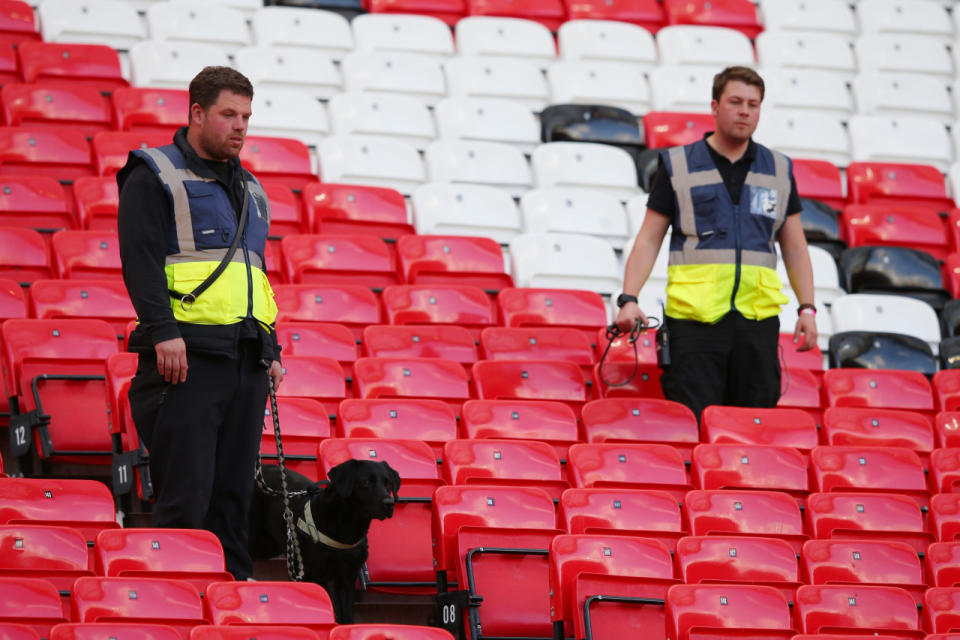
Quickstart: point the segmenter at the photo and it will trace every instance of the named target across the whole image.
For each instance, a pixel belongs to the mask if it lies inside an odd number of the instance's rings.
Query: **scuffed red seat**
[[[69,84],[81,83],[93,86],[103,91],[109,91],[118,87],[128,86],[128,82],[123,76],[120,60],[116,50],[106,45],[29,41],[18,44],[17,50],[21,72],[24,82],[30,83],[37,82]]]
[[[318,179],[317,175],[313,172],[309,149],[306,144],[297,139],[265,136],[251,136],[246,137],[240,156],[241,163],[261,180],[268,179],[282,182],[296,191],[302,191],[308,183],[314,182]]]
[[[584,402],[590,399],[579,367],[573,363],[557,361],[513,360],[481,360],[473,365],[471,379],[478,399],[515,399],[560,401],[568,404],[578,415]]]
[[[592,345],[596,345],[597,330],[607,325],[607,310],[602,296],[593,291],[533,288],[504,288],[497,294],[497,301],[502,325],[509,327],[539,327],[543,326],[575,328],[583,332]]]
[[[75,131],[47,130],[25,127],[0,127],[0,176],[14,176],[37,175],[50,177],[62,182],[69,181],[81,176],[95,175],[92,159],[90,144],[83,134]]]
[[[551,446],[543,442],[516,439],[506,440],[492,440],[457,439],[445,443],[443,453],[443,473],[447,484],[456,485],[518,486],[540,488],[549,494],[553,500],[558,500],[562,492],[570,486],[564,477],[559,457]]]
[[[868,204],[853,204],[845,206],[841,220],[841,227],[844,238],[851,247],[872,246],[885,246],[906,247],[923,251],[942,261],[950,252],[949,239],[945,223],[938,216],[919,206],[899,203],[888,203],[876,204],[872,202]]]
[[[336,407],[341,400],[347,397],[346,379],[338,362],[334,359],[320,356],[298,355],[284,356],[282,363],[284,375],[284,380],[277,392],[278,398],[307,398],[317,400],[323,403],[328,415],[332,418],[336,416]]]
[[[372,357],[438,357],[460,362],[467,370],[477,359],[477,349],[475,341],[470,332],[460,326],[454,325],[412,325],[369,325],[363,329],[362,339],[364,355]]]
[[[495,310],[487,294],[479,287],[469,285],[434,284],[430,285],[395,285],[386,287],[382,293],[382,299],[387,320],[392,324],[452,324],[462,326],[478,337],[483,328],[497,324]]]
[[[931,587],[924,593],[923,610],[924,627],[934,633],[948,633],[960,630],[960,587]]]
[[[825,444],[847,446],[867,445],[902,447],[915,451],[923,460],[928,459],[935,446],[933,429],[927,416],[912,411],[889,409],[853,407],[831,407],[824,412],[823,431]]]
[[[44,579],[19,577],[15,578],[0,577],[0,624],[9,623],[23,625],[33,630],[39,637],[46,638],[54,625],[68,621],[69,617],[63,613],[60,595],[54,585]]]
[[[772,587],[761,585],[729,585],[683,584],[673,586],[667,591],[666,604],[666,637],[678,640],[696,640],[700,638],[714,638],[733,637],[750,640],[790,639],[796,632],[792,627],[791,613],[787,601],[779,591]]]
[[[288,625],[308,628],[316,632],[320,638],[327,638],[329,631],[336,626],[331,601],[325,589],[315,583],[295,582],[263,581],[248,582],[219,582],[210,584],[205,594],[205,608],[209,622],[219,625]]]
[[[942,173],[933,165],[883,162],[851,162],[846,169],[850,203],[891,204],[914,205],[930,213],[945,213],[954,208],[953,202],[947,195],[946,182]]]
[[[470,397],[466,373],[461,365],[454,361],[441,358],[372,358],[364,357],[357,360],[354,367],[356,396],[363,398],[431,398],[445,401],[459,414],[461,404]]]
[[[750,490],[692,490],[687,494],[683,503],[684,514],[693,535],[739,535],[781,538],[799,552],[803,543],[808,537],[804,530],[800,509],[795,499],[786,493],[774,491]]]
[[[799,451],[791,447],[747,444],[704,444],[697,445],[693,452],[691,474],[694,485],[699,489],[758,489],[784,492],[793,496],[801,505],[810,490],[807,473],[807,461]]]
[[[292,397],[280,397],[278,401],[278,413],[281,418],[281,439],[286,467],[314,479],[316,475],[317,447],[320,442],[332,436],[331,419],[328,406],[333,407],[333,402],[326,404],[314,398]],[[260,454],[263,461],[269,465],[278,459],[272,403],[268,400],[265,411],[263,430],[261,436]]]
[[[915,550],[908,544],[896,540],[809,540],[804,544],[801,554],[801,563],[805,583],[818,585],[835,584],[847,584],[854,585],[869,584],[895,586],[908,590],[918,604],[922,603],[922,595],[926,587],[921,561]]]
[[[502,250],[499,243],[489,237],[469,236],[413,235],[405,235],[398,239],[396,247],[399,269],[408,284],[457,284],[478,286],[491,293],[496,292],[505,287],[513,287],[513,280],[505,270]]]
[[[926,508],[929,502],[930,495],[923,466],[918,455],[907,448],[862,445],[858,446],[819,446],[811,451],[810,460],[811,475],[817,492],[863,492],[868,491],[896,493],[913,497],[921,508]]]
[[[931,499],[929,515],[930,521],[930,528],[939,542],[960,541],[960,493],[936,494]]]
[[[77,228],[77,221],[72,212],[63,188],[56,178],[48,176],[25,175],[21,176],[0,176],[0,224],[7,226],[24,227],[47,230]]]
[[[680,403],[667,400],[650,398],[609,397],[585,403],[582,410],[582,429],[586,442],[629,442],[667,444],[681,452],[685,463],[691,459],[692,451],[699,441],[699,430],[696,419],[691,410]]]
[[[924,552],[934,536],[925,526],[923,514],[916,500],[910,496],[892,493],[834,492],[830,493],[811,493],[807,500],[804,516],[811,537],[817,539],[863,539],[903,541],[920,553]],[[935,509],[931,503],[931,514]]]
[[[102,131],[93,135],[92,148],[95,167],[98,175],[107,176],[113,176],[126,165],[130,151],[162,146],[172,143],[172,137],[164,132],[138,131]]]
[[[122,267],[120,259],[119,240],[117,232],[93,230],[62,230],[55,233],[51,241],[51,254],[56,272],[60,278],[83,278],[114,279],[119,282],[122,276]]]
[[[668,492],[681,502],[688,491],[693,489],[687,478],[683,459],[679,452],[668,445],[627,443],[576,444],[570,448],[567,469],[572,484],[577,487],[623,488],[660,490]]]
[[[804,585],[798,588],[795,605],[796,617],[803,633],[861,633],[865,629],[899,638],[923,638],[925,633],[921,630],[917,605],[909,592],[897,586],[853,585]]]
[[[409,221],[404,196],[394,189],[380,187],[312,182],[304,186],[302,197],[308,216],[316,233],[364,233],[387,239],[396,239],[404,235],[416,233]]]
[[[85,176],[75,179],[73,186],[74,205],[80,227],[84,229],[117,232],[117,221],[119,202],[119,191],[115,176]]]
[[[143,87],[119,87],[112,92],[111,99],[116,127],[120,131],[162,132],[168,136],[168,143],[172,141],[173,135],[183,124],[185,114],[189,112],[189,95],[186,89],[170,89]]]
[[[118,338],[122,339],[126,325],[137,317],[124,284],[118,280],[90,280],[69,279],[65,280],[36,280],[30,288],[31,317],[47,319],[66,318],[83,318],[104,320],[112,326]]]
[[[843,192],[843,182],[840,170],[834,163],[824,160],[793,158],[793,171],[798,193],[801,197],[812,198],[820,201],[837,210],[841,210],[847,202]]]
[[[767,445],[791,447],[806,455],[819,444],[817,426],[809,414],[799,409],[774,408],[770,409],[713,405],[705,408],[701,417],[701,425],[704,442],[723,444],[732,443]]]
[[[281,242],[285,273],[288,281],[295,284],[354,284],[379,289],[399,283],[399,277],[394,262],[385,242],[375,237],[367,235],[343,235],[291,234],[284,237]]]
[[[934,450],[930,457],[930,463],[931,485],[936,493],[960,493],[960,447],[952,447],[950,448],[942,448]]]
[[[395,398],[385,399],[355,398],[342,401],[339,406],[336,424],[337,436],[345,438],[377,438],[410,439],[423,441],[432,448],[437,459],[441,459],[444,443],[457,438],[457,416],[448,404],[440,400],[411,398]]]
[[[79,577],[74,585],[71,601],[72,619],[77,622],[138,622],[173,626],[184,638],[194,626],[207,623],[204,617],[204,605],[196,588],[186,581],[158,578],[132,577],[97,577]]]
[[[473,439],[510,439],[535,440],[553,446],[560,460],[566,462],[568,447],[579,442],[577,416],[570,407],[560,402],[545,400],[469,400],[463,404],[460,431],[463,437]]]
[[[97,88],[83,84],[54,86],[40,82],[35,84],[5,84],[0,92],[0,97],[5,123],[11,126],[25,126],[41,129],[64,130],[76,131],[91,138],[95,133],[111,129],[113,122],[109,101]]]
[[[0,276],[17,283],[21,286],[26,286],[38,279],[53,278],[53,271],[49,254],[43,236],[37,231],[33,229],[14,227],[0,227]]]
[[[0,41],[14,45],[27,40],[40,40],[41,36],[37,28],[36,20],[33,8],[26,2],[19,0],[4,0],[0,5]]]
[[[274,295],[278,308],[277,324],[287,321],[322,322],[333,322],[340,323],[351,329],[357,338],[361,337],[364,326],[381,322],[381,314],[377,297],[370,288],[359,285],[330,285],[308,284],[306,285],[278,285],[274,287]]]
[[[646,143],[649,148],[662,148],[685,145],[702,139],[704,133],[712,131],[715,126],[714,120],[710,114],[678,112],[664,112],[652,111],[643,115],[643,122],[646,139]]]
[[[930,586],[947,587],[953,587],[960,586],[960,542],[935,542],[929,546],[924,557],[924,563]]]

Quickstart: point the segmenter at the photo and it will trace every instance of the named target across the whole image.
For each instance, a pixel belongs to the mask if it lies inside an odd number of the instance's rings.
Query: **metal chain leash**
[[[274,427],[274,431],[281,481],[281,492],[268,486],[262,475],[261,451],[258,455],[256,462],[255,473],[256,482],[261,490],[271,495],[282,496],[284,508],[283,516],[286,524],[286,559],[288,575],[292,581],[302,581],[304,573],[304,566],[298,538],[294,524],[294,517],[290,505],[290,498],[311,493],[307,490],[292,492],[288,491],[285,462],[282,445],[278,411],[278,403],[273,378],[268,370],[266,374],[268,382],[269,394]]]

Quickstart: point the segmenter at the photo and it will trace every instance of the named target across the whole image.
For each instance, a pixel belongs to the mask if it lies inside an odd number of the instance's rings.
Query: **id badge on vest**
[[[777,199],[778,195],[776,190],[771,189],[764,187],[750,186],[750,213],[754,215],[760,215],[775,220],[777,217]]]

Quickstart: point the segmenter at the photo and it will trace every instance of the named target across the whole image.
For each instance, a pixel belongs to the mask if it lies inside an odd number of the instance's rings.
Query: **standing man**
[[[268,388],[267,371],[277,387],[283,379],[273,321],[277,310],[265,271],[264,252],[270,218],[269,205],[264,190],[254,176],[241,167],[239,159],[251,114],[252,86],[247,78],[229,67],[206,67],[189,84],[189,125],[178,130],[171,145],[133,151],[117,177],[120,193],[118,227],[124,280],[139,321],[129,340],[129,350],[139,353],[139,366],[128,393],[136,429],[150,453],[150,467],[156,498],[153,513],[154,527],[206,528],[218,536],[224,549],[227,569],[238,581],[252,577],[252,561],[247,548],[247,522]]]
[[[780,396],[781,374],[778,351],[780,306],[786,302],[777,273],[775,243],[779,241],[790,283],[800,302],[794,340],[800,351],[814,348],[817,339],[812,268],[800,218],[801,205],[796,190],[790,159],[751,140],[758,123],[765,82],[752,68],[730,66],[714,77],[711,106],[716,128],[698,142],[661,151],[659,167],[652,186],[645,218],[627,262],[616,324],[623,332],[648,319],[637,303],[637,295],[648,278],[668,227],[674,226],[671,233],[665,323],[670,336],[671,365],[662,373],[661,384],[666,398],[684,403],[699,417],[704,407],[712,404],[774,408]]]

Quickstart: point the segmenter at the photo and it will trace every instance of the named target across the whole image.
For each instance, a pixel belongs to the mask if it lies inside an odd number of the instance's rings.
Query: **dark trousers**
[[[701,411],[708,405],[721,405],[751,407],[775,407],[781,392],[781,370],[779,358],[779,318],[775,316],[761,321],[747,319],[736,311],[732,311],[715,324],[706,324],[694,321],[667,318],[667,325],[670,335],[672,364],[662,374],[661,383],[665,398],[686,404],[700,420]]]
[[[155,355],[141,354],[137,373],[131,383],[129,395],[132,414],[139,436],[149,451],[151,472],[156,498],[153,513],[153,523],[155,527],[207,529],[217,535],[224,549],[227,570],[239,581],[252,576],[252,562],[248,549],[248,517],[254,480],[254,468],[262,430],[267,392],[266,370],[258,363],[259,349],[256,341],[242,340],[237,359],[189,353],[187,381],[174,385],[164,382],[157,370]]]

